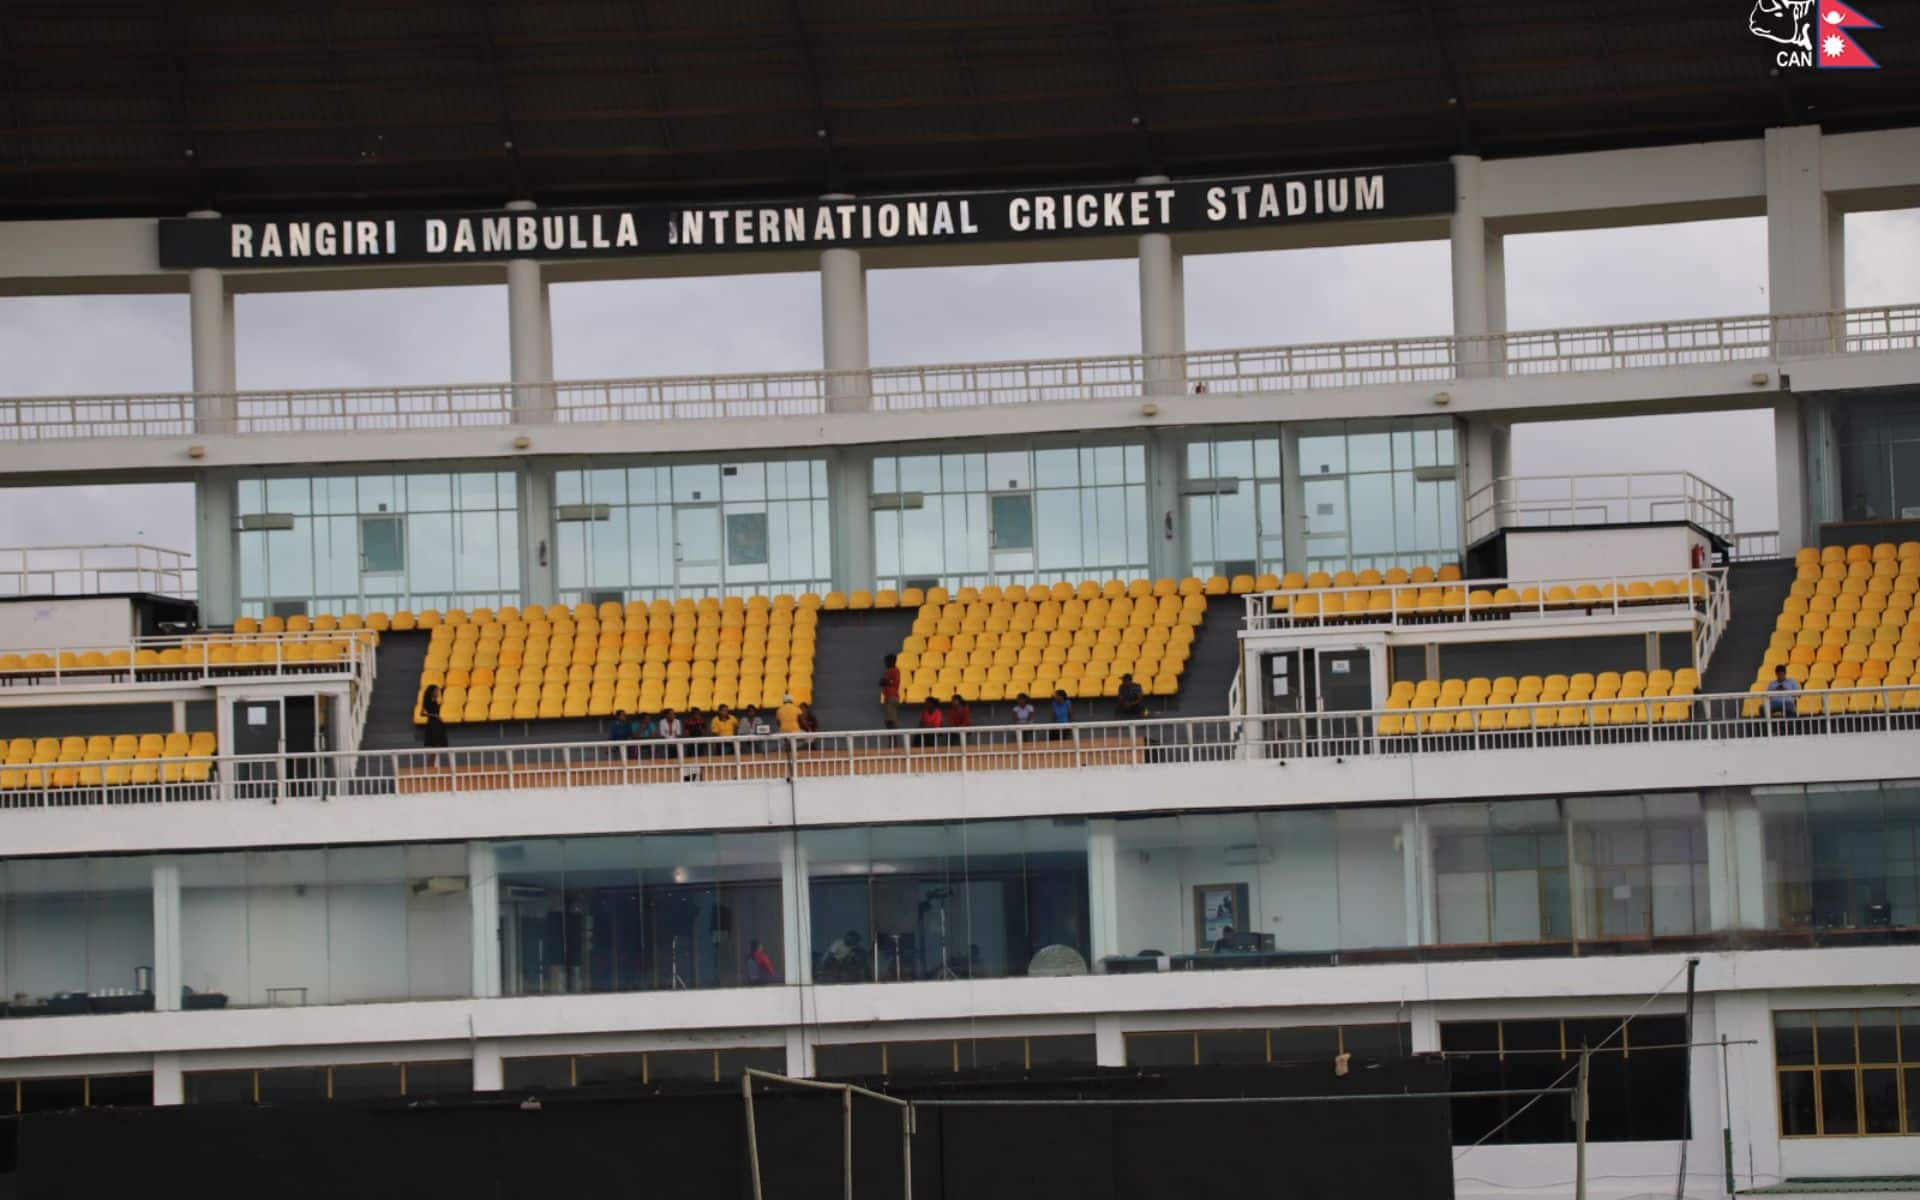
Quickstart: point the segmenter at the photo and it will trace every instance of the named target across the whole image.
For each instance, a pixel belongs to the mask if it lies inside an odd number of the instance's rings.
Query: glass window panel
[[[1858,1013],[1858,1049],[1860,1061],[1864,1063],[1898,1063],[1897,1009],[1868,1009]]]
[[[406,518],[408,571],[407,576],[409,591],[412,595],[429,594],[443,594],[452,591],[455,584],[452,514],[443,513],[415,514]]]
[[[1124,464],[1125,448],[1118,446],[1104,446],[1096,449],[1097,477],[1094,481],[1103,486],[1116,486],[1126,483]],[[1083,478],[1082,484],[1090,482]]]
[[[1906,1133],[1911,1134],[1920,1133],[1920,1067],[1903,1070],[1907,1120]]]
[[[1850,1010],[1818,1012],[1815,1016],[1815,1031],[1819,1064],[1825,1066],[1857,1063],[1854,1029],[1854,1013]]]
[[[237,511],[243,515],[252,515],[267,511],[265,503],[265,481],[257,479],[239,481],[236,494]]]
[[[936,493],[941,491],[940,458],[933,456],[910,456],[899,459],[899,490]]]
[[[1124,447],[1125,477],[1128,484],[1145,484],[1144,447],[1136,444]]]
[[[1349,480],[1349,527],[1352,552],[1356,555],[1381,555],[1393,553],[1395,547],[1395,518],[1391,476],[1386,474],[1352,476]]]
[[[1104,567],[1118,568],[1130,565],[1132,561],[1128,553],[1127,516],[1128,489],[1121,487],[1104,487],[1097,491],[1099,522],[1098,563]]]
[[[461,513],[460,518],[461,538],[458,585],[464,591],[491,591],[500,589],[503,583],[501,565],[504,549],[500,542],[500,525],[497,513],[489,511]]]
[[[672,468],[673,499],[680,502],[703,501],[717,501],[720,495],[719,480],[719,466],[715,464],[696,464],[692,465],[677,465]]]
[[[1315,1061],[1330,1062],[1340,1051],[1340,1029],[1334,1026],[1314,1027],[1277,1028],[1269,1031],[1271,1060],[1276,1063]]]
[[[572,1057],[564,1055],[507,1058],[503,1062],[503,1086],[507,1091],[560,1089],[572,1086]]]
[[[876,493],[894,492],[899,489],[898,482],[898,460],[888,455],[874,458],[873,467],[873,479],[872,490]]]
[[[153,1103],[153,1083],[151,1074],[132,1074],[128,1075],[92,1076],[89,1081],[87,1102],[90,1107],[151,1107]]]
[[[1125,1035],[1126,1065],[1134,1067],[1177,1067],[1195,1065],[1195,1035],[1190,1032],[1170,1033],[1129,1033]]]
[[[1198,1064],[1205,1066],[1209,1065],[1226,1066],[1263,1064],[1267,1062],[1267,1031],[1256,1029],[1252,1030],[1209,1030],[1198,1033]]]
[[[491,472],[481,473],[463,473],[457,477],[460,507],[467,510],[488,509],[499,507],[496,495],[496,475]]]
[[[1067,1036],[1033,1037],[1026,1040],[1032,1069],[1037,1070],[1048,1068],[1093,1067],[1096,1061],[1095,1040],[1092,1035],[1067,1035]]]
[[[336,1101],[346,1101],[395,1097],[403,1094],[402,1067],[396,1063],[335,1066],[331,1070],[331,1098]]]
[[[20,1080],[20,1113],[50,1112],[79,1108],[87,1103],[87,1080],[83,1077],[53,1077]],[[10,1084],[0,1084],[0,1089],[10,1089]]]
[[[1813,1071],[1786,1071],[1779,1073],[1780,1111],[1781,1132],[1785,1136],[1812,1136],[1818,1134],[1815,1097],[1814,1075]]]
[[[966,1039],[959,1044],[961,1071],[1017,1072],[1026,1070],[1026,1039],[1021,1037]]]
[[[883,1047],[880,1042],[843,1045],[819,1045],[815,1047],[816,1075],[823,1078],[841,1079],[880,1076],[883,1072]]]
[[[1041,488],[1065,488],[1078,486],[1080,482],[1079,455],[1073,449],[1042,449],[1034,451],[1034,472],[1035,486]]]
[[[1298,442],[1298,456],[1299,468],[1301,476],[1337,475],[1346,473],[1346,437],[1342,434],[1328,435],[1303,435]]]
[[[584,502],[584,471],[559,471],[554,476],[554,504],[559,505],[572,505]]]
[[[1856,1134],[1860,1132],[1856,1073],[1852,1069],[1824,1070],[1818,1071],[1819,1081],[1821,1128],[1824,1136]]]
[[[406,494],[406,510],[415,513],[430,511],[447,511],[453,508],[451,476],[442,474],[408,476],[405,480]]]
[[[1280,458],[1280,443],[1277,437],[1256,438],[1254,442],[1254,458],[1255,474],[1261,479],[1277,479],[1281,477]]]
[[[1901,1045],[1902,1049],[1902,1061],[1906,1063],[1920,1063],[1920,1008],[1904,1008],[1899,1011]]]
[[[473,1089],[472,1064],[470,1060],[407,1063],[404,1067],[406,1094],[411,1097],[470,1093]]]
[[[683,1051],[653,1051],[646,1054],[647,1078],[649,1083],[675,1082],[698,1083],[712,1083],[716,1077],[716,1062],[714,1050],[687,1050]]]
[[[1253,475],[1253,453],[1251,441],[1221,441],[1215,444],[1215,477],[1247,479]]]
[[[1035,549],[1034,497],[1029,494],[991,496],[992,546],[999,551]],[[1055,493],[1041,493],[1043,511],[1042,528],[1051,534],[1058,529],[1061,539],[1057,547],[1049,536],[1046,557],[1050,563],[1064,557],[1070,566],[1080,564],[1077,516],[1068,523],[1058,512],[1048,511],[1054,507]],[[1077,502],[1072,494],[1064,495],[1064,502],[1077,508]]]
[[[1814,1061],[1812,1026],[1812,1015],[1804,1012],[1775,1013],[1775,1064],[1781,1066],[1803,1065],[1812,1066]]]
[[[1214,539],[1215,523],[1213,518],[1214,496],[1189,496],[1183,498],[1186,510],[1186,522],[1189,533],[1189,550],[1192,560],[1197,564],[1211,564],[1217,558]]]
[[[1305,482],[1303,491],[1306,508],[1306,526],[1309,536],[1321,534],[1343,535],[1347,532],[1346,483],[1345,479],[1320,480],[1310,479]]]
[[[311,498],[311,481],[303,478],[268,480],[266,484],[266,512],[306,515],[312,511]]]
[[[927,1041],[893,1042],[887,1043],[886,1060],[888,1076],[953,1074],[955,1069],[955,1043],[949,1039]]]
[[[748,501],[763,500],[767,498],[766,465],[758,462],[729,464],[723,467],[721,483],[724,499],[731,501]]]
[[[901,510],[899,517],[901,524],[900,542],[901,574],[911,578],[939,578],[945,574],[943,522],[943,501],[939,495],[929,495],[923,508]]]
[[[1861,1103],[1864,1116],[1864,1131],[1869,1134],[1895,1134],[1901,1132],[1900,1095],[1900,1071],[1893,1069],[1865,1069],[1860,1074]]]
[[[1410,1026],[1398,1024],[1346,1026],[1342,1028],[1342,1046],[1345,1053],[1361,1058],[1385,1059],[1404,1057],[1412,1051]]]
[[[1436,465],[1457,465],[1454,429],[1450,423],[1435,430]]]
[[[1347,438],[1348,465],[1347,470],[1351,473],[1358,474],[1364,472],[1384,472],[1392,469],[1392,454],[1389,436],[1386,432],[1353,434]]]
[[[292,1067],[259,1070],[258,1075],[258,1098],[262,1105],[322,1102],[327,1098],[327,1072],[325,1067]]]
[[[1242,482],[1237,493],[1217,495],[1215,512],[1216,530],[1216,564],[1227,561],[1252,560],[1258,558],[1258,543],[1255,525],[1254,502],[1254,485],[1248,481]]]
[[[726,516],[727,536],[727,561],[730,566],[765,566],[769,560],[769,533],[767,513],[730,513]]]
[[[1144,569],[1148,559],[1147,543],[1150,518],[1147,512],[1145,487],[1141,485],[1130,485],[1125,489],[1128,525],[1128,555],[1130,562],[1140,569]]]
[[[972,547],[975,527],[978,530],[978,540],[984,548],[989,543],[991,526],[970,527],[970,518],[976,510],[974,505],[961,498],[949,498],[960,500],[945,505],[944,521],[945,565],[950,574],[970,569],[973,560]],[[1029,524],[1027,545],[1031,546],[1031,529]]]
[[[311,594],[313,578],[313,526],[311,520],[299,519],[292,530],[269,531],[267,558],[270,569],[269,587],[272,595],[286,597],[301,597]]]
[[[1022,451],[988,453],[985,457],[986,490],[999,491],[1018,491],[1030,488],[1033,484],[1029,469],[1027,452]]]
[[[187,1104],[248,1105],[254,1102],[254,1072],[250,1070],[187,1072],[184,1077],[184,1099]]]

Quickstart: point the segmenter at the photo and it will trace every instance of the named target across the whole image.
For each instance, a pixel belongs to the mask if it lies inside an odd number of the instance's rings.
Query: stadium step
[[[1745,692],[1765,654],[1778,615],[1797,572],[1791,557],[1732,563],[1728,576],[1731,610],[1729,620],[1702,680],[1702,692],[1708,694]]]

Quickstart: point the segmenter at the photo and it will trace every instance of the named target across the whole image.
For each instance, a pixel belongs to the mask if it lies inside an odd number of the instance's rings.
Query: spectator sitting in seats
[[[1785,665],[1776,665],[1774,679],[1767,684],[1769,716],[1791,716],[1796,714],[1797,702],[1792,694],[1801,691],[1800,684],[1789,676]]]
[[[783,695],[781,706],[775,711],[779,733],[792,733],[799,732],[799,722],[800,709],[795,705],[792,695]]]
[[[656,737],[663,741],[679,740],[685,736],[684,724],[674,709],[667,709],[661,715],[656,723]]]
[[[758,738],[770,737],[774,730],[773,724],[767,713],[757,705],[748,705],[741,722],[743,735],[751,735]]]
[[[1116,713],[1119,718],[1129,720],[1138,719],[1146,715],[1143,689],[1129,673],[1122,675],[1116,698]]]
[[[1030,698],[1026,693],[1022,692],[1017,695],[1011,711],[1016,726],[1027,726],[1031,724],[1033,716],[1035,710]]]
[[[798,731],[807,734],[817,734],[820,728],[818,719],[812,710],[810,702],[802,702],[799,706],[799,710],[796,718]]]
[[[964,696],[956,693],[947,708],[944,719],[945,726],[949,728],[964,728],[971,727],[973,723],[970,705]],[[956,736],[950,739],[957,743],[960,739]]]
[[[1064,690],[1056,690],[1051,703],[1051,714],[1054,725],[1060,727],[1070,724],[1072,717],[1072,709],[1071,702]],[[1052,739],[1057,740],[1067,736],[1063,728],[1056,728],[1051,734]]]
[[[709,736],[710,726],[706,716],[700,709],[690,709],[682,721],[682,736],[689,740],[703,739]]]
[[[1235,931],[1233,925],[1227,925],[1222,928],[1220,935],[1211,946],[1212,953],[1218,953],[1232,950]]]
[[[741,720],[732,714],[728,706],[721,704],[709,724],[710,733],[716,737],[733,737],[738,731]]]
[[[923,730],[940,730],[944,724],[944,714],[941,705],[936,701],[929,701],[922,706],[918,722],[919,728]],[[940,737],[936,734],[922,736],[916,739],[916,744],[923,746],[936,745],[940,744]]]
[[[635,754],[635,749],[630,743],[637,735],[635,722],[624,709],[615,713],[608,729],[608,739],[615,744],[615,756],[623,755],[631,760]]]

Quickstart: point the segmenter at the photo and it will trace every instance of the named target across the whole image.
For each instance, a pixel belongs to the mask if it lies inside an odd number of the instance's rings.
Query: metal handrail
[[[1687,742],[1695,744],[1859,734],[1911,734],[1920,728],[1920,685],[1811,690],[1790,694],[1746,693],[1464,704],[1443,707],[1157,719],[1022,727],[997,726],[631,742],[597,742],[217,757],[205,781],[146,784],[108,783],[109,768],[133,768],[156,760],[118,760],[57,766],[102,769],[99,783],[57,785],[50,776],[28,781],[26,772],[52,770],[56,764],[0,766],[0,808],[190,801],[319,802],[345,798],[387,798],[500,790],[770,783],[795,779],[1157,766],[1306,759],[1415,758],[1433,755]]]
[[[1573,615],[1645,615],[1647,610],[1686,605],[1704,622],[1714,619],[1713,595],[1726,592],[1725,568],[1700,568],[1682,572],[1539,579],[1488,578],[1465,580],[1288,589],[1245,593],[1245,630],[1292,630],[1321,627],[1351,628],[1359,625],[1430,626],[1437,623],[1507,619],[1518,616],[1553,617]],[[1684,580],[1685,588],[1670,595],[1630,596],[1631,584],[1675,583]],[[1389,595],[1389,607],[1383,611],[1372,608],[1371,599],[1383,592]],[[1420,594],[1436,590],[1443,592],[1440,601],[1421,603]],[[1494,598],[1503,588],[1517,593],[1517,599],[1502,602]],[[1577,593],[1580,586],[1593,586],[1598,594],[1582,599]],[[1565,588],[1572,594],[1562,599],[1550,598],[1553,588]],[[1301,611],[1299,601],[1316,600],[1313,612]],[[1356,596],[1367,604],[1350,609],[1345,600]],[[1327,598],[1339,598],[1338,608],[1328,611]],[[1485,594],[1486,600],[1475,601],[1475,594]],[[1723,605],[1719,613],[1723,624],[1726,613]]]
[[[362,691],[371,691],[371,665],[376,657],[365,631],[307,631],[288,634],[204,634],[130,639],[124,642],[40,647],[0,648],[0,690],[18,687],[47,688],[116,686],[150,684],[178,685],[189,682],[268,676],[345,676],[358,680]],[[224,647],[271,648],[271,655],[242,661],[215,662],[213,650]],[[340,658],[316,659],[291,655],[291,647],[315,643],[345,647]],[[174,650],[182,653],[173,661],[160,661],[160,657]],[[98,655],[100,660],[90,663],[78,661],[87,654]]]
[[[0,597],[16,597],[141,592],[181,599],[194,599],[198,573],[191,553],[140,543],[118,543],[0,547]]]
[[[1511,332],[1461,337],[1443,335],[1199,351],[1167,356],[1121,355],[879,368],[572,381],[236,392],[198,397],[190,393],[0,398],[0,442],[76,438],[421,430],[532,424],[767,417],[826,413],[830,396],[865,400],[872,410],[893,412],[1131,398],[1149,391],[1270,392],[1524,376],[1920,349],[1920,303],[1781,315],[1766,314]]]
[[[1466,496],[1466,537],[1470,544],[1505,528],[1535,528],[1587,523],[1616,524],[1678,519],[1688,521],[1727,541],[1734,539],[1734,502],[1732,496],[1688,471],[1599,472],[1497,477]]]

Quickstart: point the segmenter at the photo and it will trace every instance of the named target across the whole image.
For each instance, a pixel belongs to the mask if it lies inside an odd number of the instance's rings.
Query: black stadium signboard
[[[1439,163],[1276,175],[1013,191],[986,191],[697,205],[657,204],[580,208],[163,219],[160,225],[160,264],[167,269],[493,261],[525,257],[557,259],[928,244],[1240,229],[1303,223],[1442,215],[1454,211],[1452,165]]]

